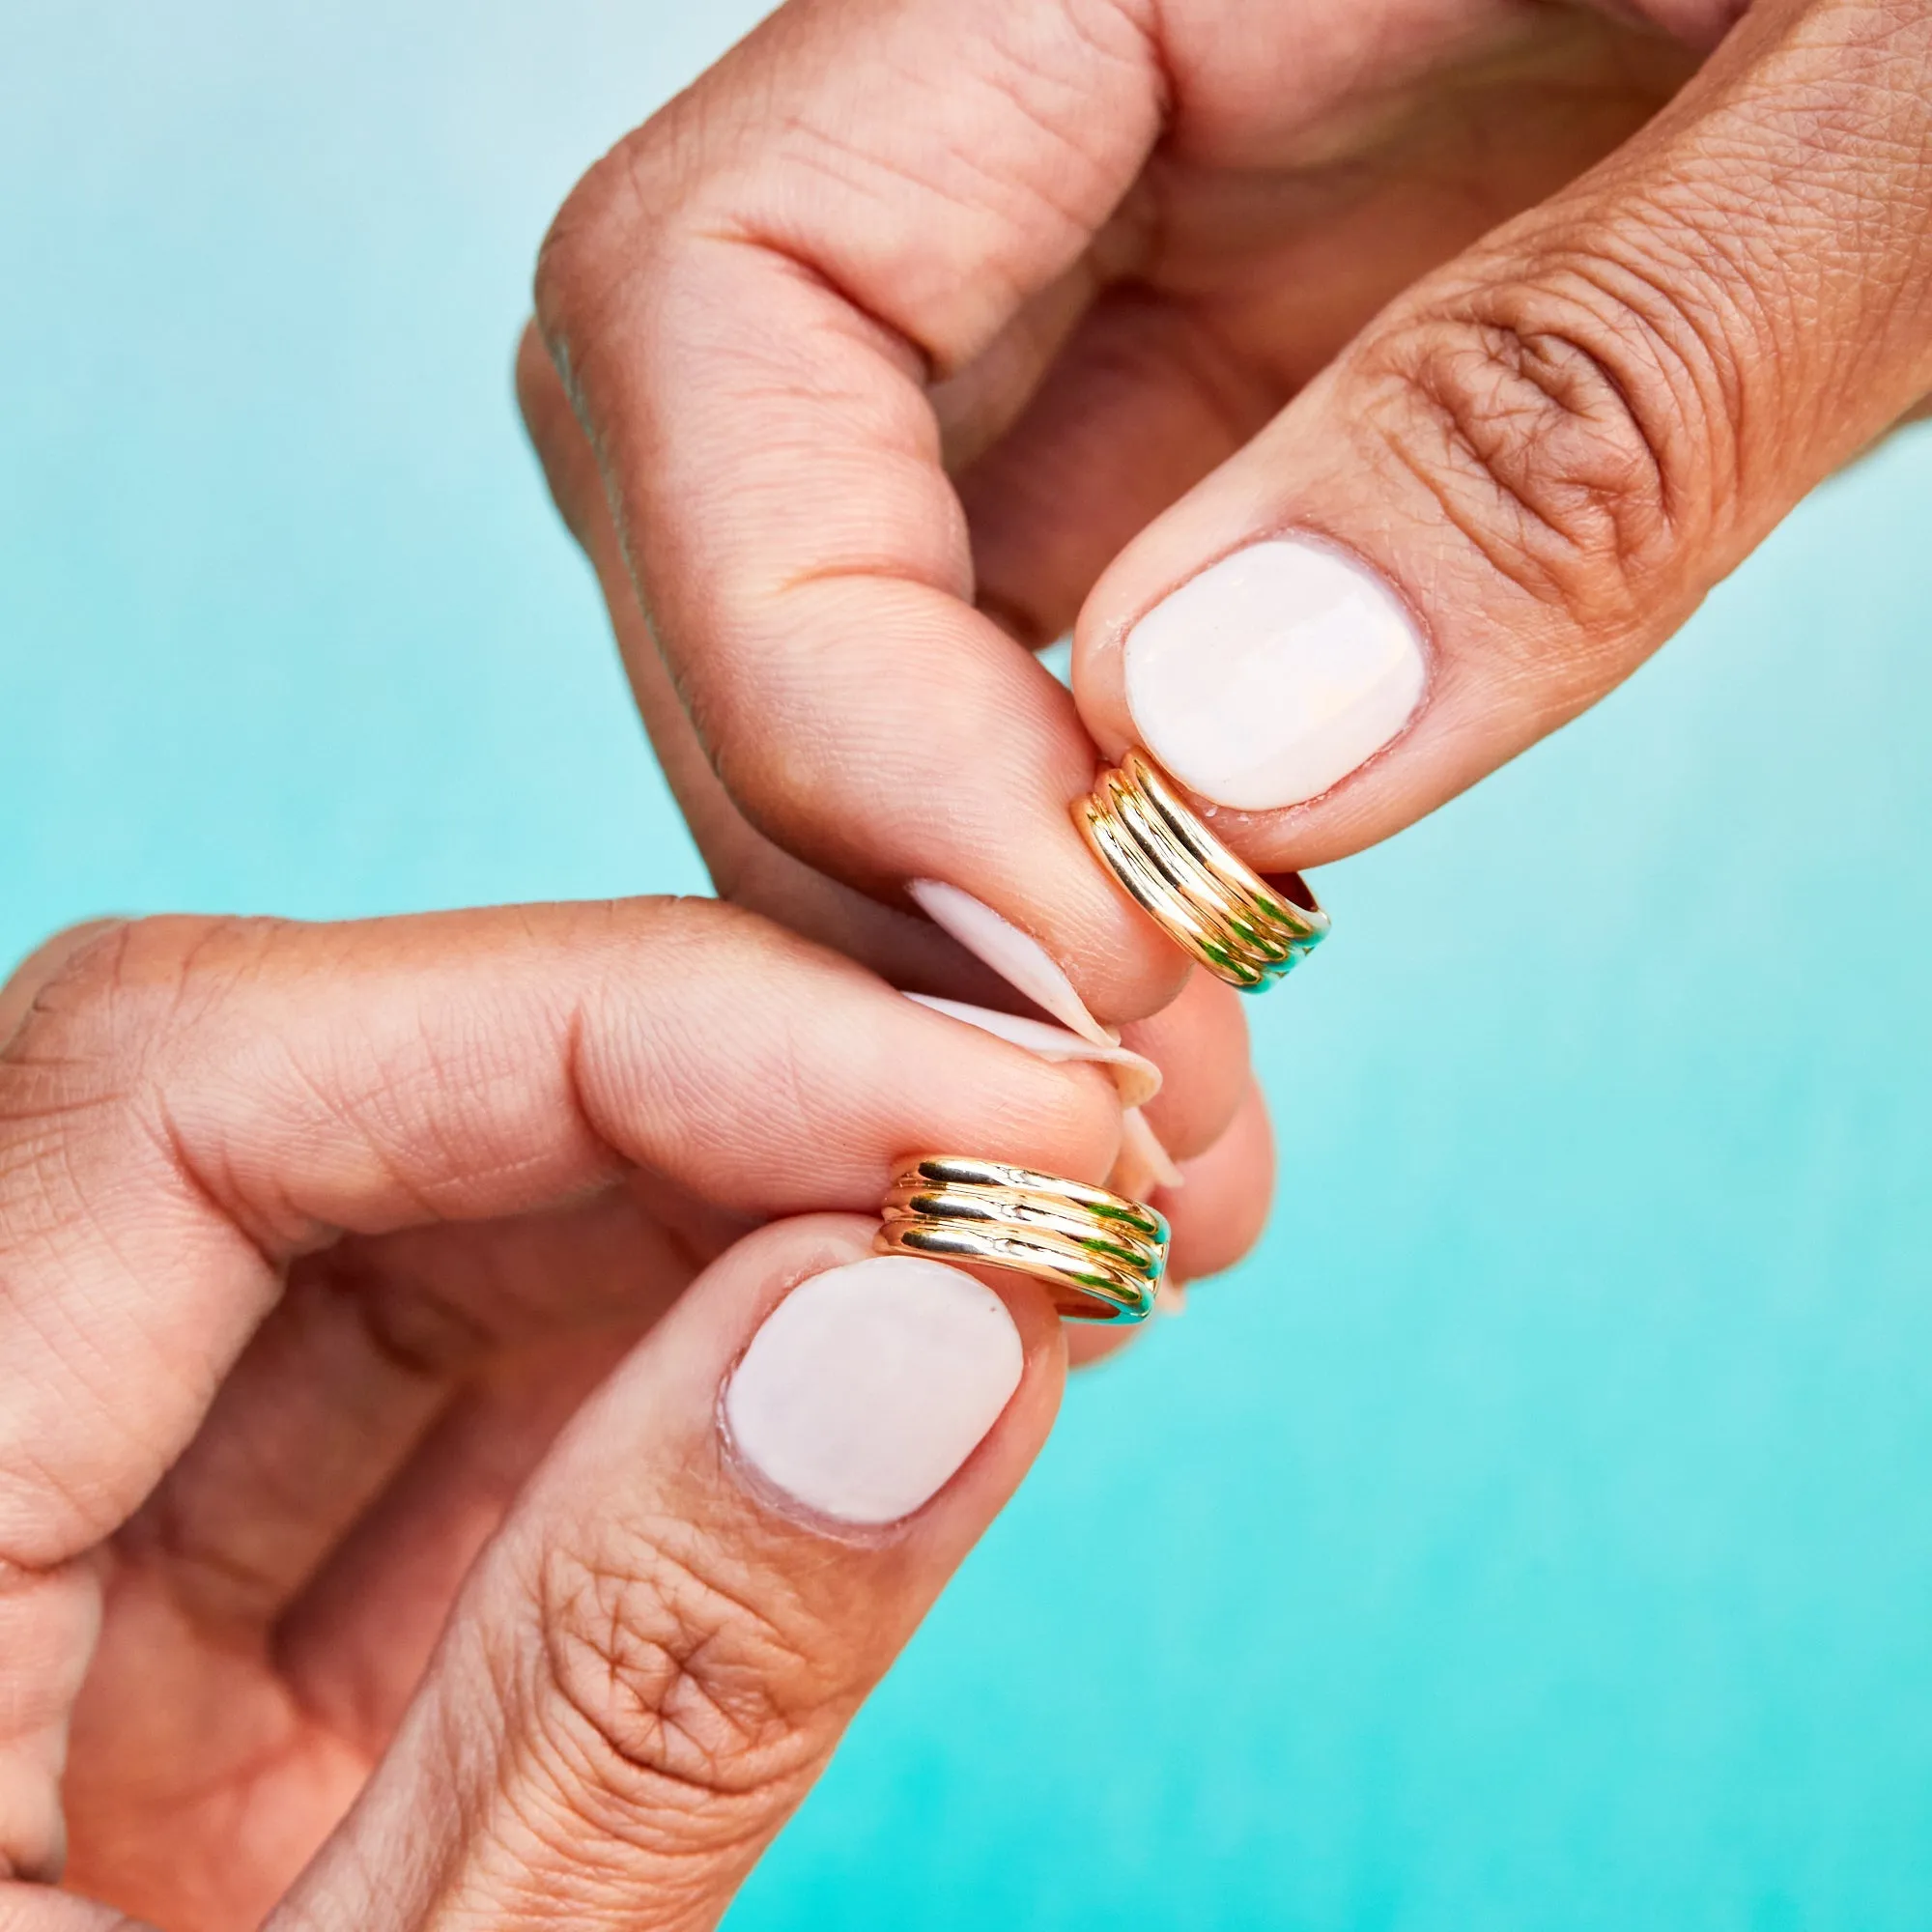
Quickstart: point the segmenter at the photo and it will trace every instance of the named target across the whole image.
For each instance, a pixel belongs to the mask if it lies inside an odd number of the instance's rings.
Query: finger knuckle
[[[854,786],[852,773],[819,748],[784,735],[773,736],[763,720],[747,725],[729,714],[737,707],[714,701],[692,701],[688,707],[707,748],[713,772],[756,832],[782,848],[797,849],[803,839],[808,854],[848,821]]]
[[[14,1232],[49,1234],[90,1221],[106,1194],[126,1186],[128,1158],[177,1157],[160,1097],[173,1067],[198,1051],[198,1018],[247,961],[258,959],[273,922],[159,917],[114,923],[63,959],[37,991],[32,1005],[0,1054],[0,1212]]]
[[[625,284],[652,265],[675,209],[682,204],[690,171],[679,160],[685,144],[675,136],[680,118],[668,110],[627,136],[590,166],[566,196],[540,243],[533,278],[534,305],[538,328],[570,389],[576,365],[596,338]]]
[[[22,1069],[59,1069],[68,1085],[94,1084],[110,1071],[119,1085],[137,1071],[209,995],[209,959],[252,922],[156,917],[115,923],[64,958],[39,989],[9,1048],[8,1060]]]
[[[540,242],[533,277],[534,309],[539,333],[555,356],[581,327],[579,315],[585,290],[587,268],[597,260],[600,244],[611,229],[615,205],[611,182],[611,156],[608,155],[590,168],[566,196]]]
[[[782,635],[770,611],[738,605],[721,611],[725,650],[722,675],[717,659],[682,651],[671,664],[674,688],[714,776],[756,835],[810,863],[854,862],[848,829],[869,802],[870,774],[820,732],[786,730],[777,722],[809,707],[815,694],[838,690],[847,672],[808,640],[813,618],[801,609],[789,637]]]
[[[139,923],[122,923],[110,927],[64,955],[41,982],[11,1044],[10,1059],[20,1063],[37,1058],[51,1037],[70,1042],[78,1032],[96,1033],[116,1006],[129,947],[139,944]]]
[[[145,1065],[220,998],[224,989],[258,967],[278,923],[238,918],[156,917],[117,923],[65,960],[41,990],[18,1037],[31,1060],[37,1048],[79,1065],[110,1064],[131,1071]]]
[[[1710,327],[1658,276],[1573,261],[1481,287],[1406,321],[1375,348],[1370,424],[1398,463],[1421,481],[1452,525],[1515,586],[1589,626],[1613,630],[1638,620],[1678,560],[1693,550],[1726,468],[1717,449],[1726,374]]]
[[[741,1574],[717,1542],[693,1522],[664,1520],[623,1538],[607,1535],[589,1551],[552,1549],[542,1561],[539,1600],[543,1686],[538,1702],[552,1756],[564,1767],[569,1804],[594,1827],[666,1852],[714,1851],[757,1838],[796,1801],[827,1746],[819,1728],[830,1688],[810,1651],[760,1600],[771,1586]]]

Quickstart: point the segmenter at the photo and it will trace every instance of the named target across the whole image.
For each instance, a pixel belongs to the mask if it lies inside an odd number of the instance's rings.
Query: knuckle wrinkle
[[[1610,631],[1640,621],[1676,565],[1693,553],[1725,471],[1713,439],[1720,429],[1722,372],[1688,313],[1649,281],[1629,296],[1583,270],[1570,270],[1538,284],[1479,289],[1452,306],[1406,323],[1376,352],[1374,427],[1387,448],[1435,497],[1449,520],[1511,582],[1587,625]]]
[[[592,1554],[549,1552],[538,1591],[552,1747],[571,1766],[572,1802],[604,1828],[668,1839],[667,1850],[715,1849],[759,1837],[795,1803],[828,1746],[820,1715],[833,1692],[820,1666],[753,1602],[697,1528],[665,1521]]]

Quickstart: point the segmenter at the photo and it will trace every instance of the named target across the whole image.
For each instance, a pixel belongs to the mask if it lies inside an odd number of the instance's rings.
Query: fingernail
[[[1153,1062],[1119,1044],[1096,1044],[1065,1028],[1038,1020],[932,995],[907,992],[904,997],[928,1009],[1003,1038],[1051,1063],[1077,1062],[1104,1065],[1113,1072],[1123,1108],[1132,1112],[1160,1091],[1163,1075]]]
[[[1243,810],[1277,809],[1304,802],[1329,789],[1400,732],[1420,700],[1427,676],[1422,639],[1406,607],[1374,572],[1334,547],[1305,539],[1284,538],[1253,544],[1219,560],[1172,593],[1132,626],[1123,645],[1126,702],[1143,745],[1177,780],[1205,798]]]
[[[1098,1045],[1115,1045],[1114,1037],[1091,1015],[1067,976],[1037,941],[988,906],[955,886],[938,880],[911,880],[906,891],[927,917],[1036,1004],[1083,1037]]]
[[[817,1515],[859,1525],[894,1522],[921,1507],[956,1473],[1003,1411],[1022,1378],[1024,1348],[1001,1299],[976,1278],[945,1264],[911,1257],[881,1256],[847,1264],[804,1280],[768,1316],[730,1378],[722,1406],[732,1445],[756,1475]]]
[[[1131,1163],[1137,1173],[1145,1177],[1141,1186],[1124,1189],[1132,1198],[1143,1199],[1151,1188],[1176,1189],[1184,1185],[1185,1178],[1140,1110],[1138,1104],[1123,1107],[1121,1153],[1122,1165]]]

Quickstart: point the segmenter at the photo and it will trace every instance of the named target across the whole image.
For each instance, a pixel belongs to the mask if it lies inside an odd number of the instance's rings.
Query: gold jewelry
[[[1092,849],[1129,895],[1180,946],[1219,978],[1244,990],[1262,990],[1291,971],[1328,933],[1329,920],[1296,873],[1285,892],[1268,884],[1227,848],[1186,805],[1143,751],[1133,750],[1074,809],[1075,819]]]
[[[1015,1166],[954,1154],[923,1156],[898,1175],[882,1207],[883,1224],[873,1243],[880,1253],[912,1253],[1017,1270],[1048,1283],[1060,1313],[1076,1320],[1136,1322],[1151,1313],[1166,1264],[1169,1225],[1155,1209],[1102,1189]]]

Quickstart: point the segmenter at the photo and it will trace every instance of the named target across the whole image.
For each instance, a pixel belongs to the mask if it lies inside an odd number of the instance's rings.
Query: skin
[[[1104,1020],[1207,1028],[1222,1074],[1187,1192],[1202,1270],[1264,1190],[1265,1134],[1225,1021],[1072,838],[1065,808],[1126,737],[1120,639],[1156,598],[1244,540],[1303,527],[1353,548],[1402,588],[1434,655],[1428,708],[1389,752],[1306,807],[1220,824],[1258,865],[1318,864],[1395,832],[1599,697],[1662,641],[1808,488],[1922,404],[1931,384],[1932,14],[1903,0],[1553,7],[1510,0],[1332,0],[1263,11],[1223,0],[813,0],[790,6],[585,178],[547,243],[520,388],[559,503],[598,567],[646,717],[720,880],[736,898],[911,985],[990,1001],[986,980],[906,910],[906,879],[957,883],[1042,940]],[[1115,1115],[1100,1076],[949,1036],[823,952],[706,912],[695,946],[626,908],[328,930],[165,924],[105,933],[32,969],[0,1066],[1,1414],[0,1621],[9,1727],[0,1749],[0,1927],[108,1927],[114,1912],[33,1886],[60,1858],[55,1769],[67,1734],[72,1879],[122,1908],[198,1926],[474,1922],[708,1924],[1044,1433],[1062,1359],[1057,1330],[1020,1294],[1029,1378],[970,1467],[898,1536],[859,1548],[758,1511],[706,1446],[717,1378],[786,1283],[863,1242],[851,1219],[742,1227],[809,1206],[870,1207],[896,1153],[943,1140],[1092,1178],[1112,1160]],[[1030,648],[1074,624],[1077,701],[1044,676]],[[572,1683],[548,1666],[559,1631],[607,1666]]]
[[[1028,1365],[1018,1393],[958,1475],[901,1524],[857,1536],[754,1493],[719,1439],[717,1391],[767,1311],[801,1277],[868,1252],[877,1201],[905,1155],[955,1146],[1089,1179],[1109,1172],[1120,1135],[1118,1095],[1095,1067],[1047,1063],[909,1002],[862,968],[750,915],[708,902],[634,901],[326,925],[177,919],[85,928],[49,944],[0,993],[0,1926],[11,1932],[106,1932],[124,1918],[179,1927],[708,1926],[819,1772],[850,1716],[1025,1469],[1053,1417],[1069,1334],[1024,1280],[990,1276],[1019,1323]],[[1265,1195],[1268,1145],[1239,1094],[1190,1169],[1204,1212],[1175,1204],[1184,1267],[1225,1266],[1253,1234],[1226,1206]]]
[[[543,452],[554,497],[598,576],[627,670],[654,745],[720,894],[871,968],[900,987],[1010,1010],[1030,1009],[1010,986],[909,906],[886,904],[819,871],[753,827],[711,766],[688,720],[631,579],[623,545],[606,500],[594,457],[533,334],[526,334],[519,355],[518,380],[525,416]],[[1265,1103],[1250,1071],[1242,996],[1206,974],[1191,971],[1163,939],[1153,953],[1163,1003],[1118,1027],[1123,1043],[1152,1059],[1163,1070],[1164,1088],[1144,1112],[1168,1152],[1184,1167],[1232,1131],[1257,1146],[1270,1141]],[[1266,1167],[1229,1151],[1227,1172],[1257,1176],[1260,1184],[1218,1200],[1219,1218],[1242,1233],[1239,1250],[1260,1232],[1271,1198]],[[1128,1193],[1146,1192],[1137,1176],[1121,1182]],[[1093,1338],[1083,1346],[1095,1353],[1110,1346]]]
[[[1420,618],[1432,665],[1424,709],[1387,751],[1303,807],[1216,818],[1230,843],[1264,869],[1322,863],[1397,832],[1596,700],[1654,650],[1807,490],[1925,402],[1932,372],[1932,14],[1918,0],[1624,0],[1601,6],[1512,0],[793,0],[583,178],[545,243],[519,386],[558,502],[596,563],[646,719],[725,890],[867,959],[946,957],[905,913],[907,878],[949,879],[1041,939],[1103,1020],[1158,1012],[1181,983],[1174,952],[1100,875],[1067,826],[1067,806],[1136,735],[1122,696],[1121,639],[1158,598],[1245,541],[1299,528],[1347,547],[1380,570]],[[1043,674],[1031,650],[1072,627],[1077,698]]]

